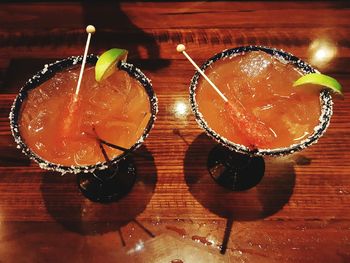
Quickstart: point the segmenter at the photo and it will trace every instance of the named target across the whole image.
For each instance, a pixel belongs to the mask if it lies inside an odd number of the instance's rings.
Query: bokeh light
[[[174,103],[173,108],[173,112],[175,117],[179,119],[184,119],[188,116],[189,112],[189,103],[187,101],[183,100],[178,100]]]
[[[330,62],[334,59],[337,53],[337,48],[335,44],[331,41],[326,39],[325,39],[320,38],[316,39],[310,44],[309,49],[310,58],[309,60],[312,65],[317,67],[321,69],[326,68],[329,63]]]

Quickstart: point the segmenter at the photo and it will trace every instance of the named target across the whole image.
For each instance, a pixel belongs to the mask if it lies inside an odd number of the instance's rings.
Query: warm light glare
[[[175,117],[180,118],[185,118],[188,114],[188,105],[183,101],[179,101],[175,102],[173,109],[175,116]]]
[[[327,40],[323,39],[315,39],[311,44],[309,48],[310,56],[310,63],[314,66],[321,68],[323,68],[335,57],[337,53],[337,49],[335,45],[331,42]]]
[[[143,249],[144,248],[144,244],[141,239],[136,245],[135,247],[135,251],[139,251]]]
[[[142,250],[143,250],[144,246],[144,242],[141,240],[140,240],[134,245],[136,246],[128,251],[127,250],[127,254],[132,254],[136,252],[138,252]]]
[[[316,51],[314,55],[315,59],[319,60],[317,61],[322,61],[327,60],[328,56],[329,57],[327,53],[329,52],[327,52],[328,50],[326,49],[320,49]]]

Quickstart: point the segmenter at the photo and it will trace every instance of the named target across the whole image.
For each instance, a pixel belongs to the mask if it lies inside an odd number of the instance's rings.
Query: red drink
[[[249,153],[268,154],[284,154],[301,149],[316,141],[324,131],[328,124],[332,109],[331,98],[327,91],[321,92],[321,97],[318,89],[307,87],[296,88],[291,85],[302,75],[314,70],[297,58],[285,52],[261,47],[244,47],[224,51],[206,62],[203,67],[207,75],[228,99],[228,104],[219,96],[206,80],[195,75],[192,81],[191,90],[191,96],[192,106],[200,125],[213,137],[221,143],[235,150]]]
[[[69,106],[74,94],[79,73],[80,67],[77,67],[57,73],[53,77],[34,89],[28,92],[28,96],[22,106],[19,121],[20,132],[26,144],[40,157],[52,163],[70,166],[90,165],[105,161],[98,142],[97,137],[113,144],[129,148],[141,137],[151,117],[149,99],[145,90],[137,80],[129,76],[127,72],[120,69],[107,79],[100,82],[95,81],[94,67],[90,67],[85,70],[77,104],[73,112],[69,114]],[[106,146],[106,152],[111,159],[123,152]]]
[[[100,82],[96,82],[92,65],[96,63],[97,57],[90,54],[87,58],[87,67],[85,71],[77,103],[72,103],[74,95],[82,57],[71,57],[46,66],[43,70],[34,75],[23,87],[16,98],[10,113],[10,121],[12,133],[19,148],[43,168],[63,172],[86,173],[100,171],[113,167],[110,171],[116,171],[115,167],[131,152],[138,148],[149,133],[154,123],[158,109],[156,97],[149,79],[136,67],[128,63],[121,63],[115,74]],[[134,168],[126,166],[126,173]],[[122,151],[114,148],[122,147]]]

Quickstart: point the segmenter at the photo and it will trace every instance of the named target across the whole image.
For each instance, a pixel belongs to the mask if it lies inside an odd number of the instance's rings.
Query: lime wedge
[[[294,82],[293,87],[298,86],[306,84],[314,84],[323,86],[328,88],[337,93],[342,94],[342,87],[340,83],[335,79],[329,76],[319,73],[311,73],[303,76]]]
[[[103,53],[99,58],[95,66],[95,78],[97,82],[98,82],[109,77],[116,69],[116,64],[120,61],[126,61],[128,51],[124,49],[114,48]]]

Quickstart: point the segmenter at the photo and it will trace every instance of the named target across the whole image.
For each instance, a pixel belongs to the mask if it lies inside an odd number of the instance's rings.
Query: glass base
[[[115,166],[101,171],[95,171],[92,173],[80,173],[77,178],[78,178],[78,185],[80,190],[84,196],[93,201],[97,202],[106,203],[118,200],[130,192],[135,182],[136,178],[136,169],[133,161],[129,158],[126,159],[121,161]]]
[[[265,167],[264,159],[261,157],[252,157],[248,155],[235,152],[228,149],[220,145],[216,145],[210,152],[208,157],[207,166],[209,172],[214,181],[220,185],[230,190],[235,191],[240,191],[247,190],[255,186],[260,182],[264,175]]]

